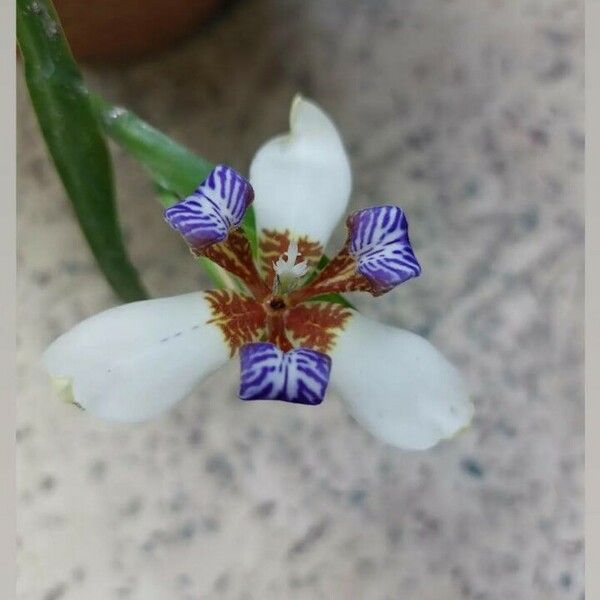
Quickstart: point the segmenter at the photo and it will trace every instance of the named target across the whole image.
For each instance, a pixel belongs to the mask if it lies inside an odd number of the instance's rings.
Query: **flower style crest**
[[[352,213],[346,220],[347,238],[342,250],[328,263],[321,254],[347,205],[351,180],[349,161],[337,129],[322,108],[298,96],[292,106],[289,134],[273,138],[258,150],[250,168],[250,181],[228,166],[218,165],[191,195],[164,211],[166,221],[180,233],[194,255],[208,258],[236,277],[238,287],[128,304],[89,318],[54,342],[44,354],[45,366],[82,408],[105,418],[128,421],[142,420],[166,409],[189,393],[197,382],[239,352],[240,362],[239,397],[243,400],[276,400],[313,406],[321,404],[331,383],[341,394],[353,416],[380,439],[402,448],[424,449],[454,435],[469,423],[473,408],[458,372],[426,340],[413,334],[366,319],[335,293],[364,291],[377,296],[422,273],[409,239],[406,213],[394,205],[369,207]],[[249,205],[254,207],[258,242],[256,255],[240,224]]]

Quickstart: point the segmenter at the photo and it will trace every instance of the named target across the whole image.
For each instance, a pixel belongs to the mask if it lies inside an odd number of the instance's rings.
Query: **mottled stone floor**
[[[106,425],[57,402],[37,361],[46,343],[76,322],[116,302],[93,263],[48,160],[21,81],[19,85],[19,440],[19,600],[369,599],[580,600],[583,596],[582,470],[583,462],[582,319],[583,307],[583,9],[580,0],[500,0],[296,1],[254,0],[237,3],[198,36],[162,56],[130,67],[87,71],[90,84],[113,100],[118,100],[214,161],[224,160],[245,171],[259,142],[284,129],[289,102],[297,89],[316,99],[334,116],[347,141],[355,176],[353,208],[384,201],[400,202],[409,213],[413,243],[424,269],[423,276],[379,300],[356,299],[366,313],[426,335],[462,369],[476,395],[477,410],[473,431],[428,453],[403,453],[377,443],[348,417],[334,394],[318,410],[267,403],[251,407],[235,400],[236,364],[219,372],[179,407],[161,419],[136,427]],[[116,150],[120,208],[131,254],[154,295],[192,291],[207,283],[177,237],[163,224],[150,184],[140,169]]]

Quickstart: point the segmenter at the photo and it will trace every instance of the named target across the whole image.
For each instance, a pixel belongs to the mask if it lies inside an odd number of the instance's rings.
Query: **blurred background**
[[[50,341],[80,320],[117,303],[85,244],[43,143],[22,77],[18,80],[19,454],[19,600],[374,599],[583,600],[583,106],[583,5],[578,0],[344,0],[239,0],[235,2],[73,2],[56,2],[90,87],[127,107],[213,162],[225,161],[244,172],[260,143],[287,128],[288,107],[296,91],[316,100],[333,116],[345,139],[354,171],[353,209],[384,201],[403,205],[410,219],[412,242],[424,275],[376,301],[359,295],[353,300],[369,315],[425,335],[462,370],[474,393],[477,411],[471,432],[426,453],[405,453],[380,444],[352,421],[335,393],[317,410],[266,403],[249,407],[236,399],[237,363],[224,368],[168,415],[140,426],[117,426],[100,422],[56,400],[38,359]],[[209,284],[176,234],[165,226],[149,178],[113,145],[121,219],[132,258],[154,296],[178,294]],[[331,246],[344,239],[341,226]]]

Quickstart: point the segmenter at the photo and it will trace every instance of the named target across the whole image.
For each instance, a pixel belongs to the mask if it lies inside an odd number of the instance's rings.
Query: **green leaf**
[[[315,296],[308,301],[313,302],[327,302],[339,304],[348,308],[356,310],[353,304],[348,301],[345,297],[340,294],[336,293],[329,293]]]
[[[155,183],[155,187],[156,193],[160,203],[165,209],[171,206],[176,203],[180,199],[177,195],[170,191],[162,187],[157,183]]]
[[[107,147],[91,106],[88,93],[63,33],[57,14],[49,0],[17,0],[17,37],[29,92],[47,147],[71,202],[79,223],[98,264],[112,287],[123,301],[146,299],[147,295],[134,268],[128,258],[119,228],[115,204],[113,174]]]
[[[246,235],[251,247],[252,253],[255,258],[258,256],[258,242],[257,238],[255,214],[253,206],[251,204],[247,209],[242,220],[241,227]]]
[[[213,168],[212,164],[191,152],[125,108],[112,105],[96,94],[92,94],[91,98],[93,109],[104,131],[128,153],[147,169],[152,178],[160,187],[173,193],[175,199],[179,199],[191,194],[201,181],[205,179]]]

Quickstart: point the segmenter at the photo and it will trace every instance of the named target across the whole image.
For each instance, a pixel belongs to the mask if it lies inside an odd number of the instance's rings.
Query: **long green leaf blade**
[[[125,108],[111,105],[95,93],[91,97],[93,108],[105,132],[135,159],[147,169],[153,179],[160,187],[172,192],[176,197],[181,198],[190,194],[208,175],[214,166],[196,155]]]
[[[128,259],[119,228],[115,205],[113,175],[107,147],[90,104],[88,94],[77,66],[73,58],[56,13],[49,0],[17,0],[17,36],[29,92],[46,144],[71,202],[80,225],[99,266],[114,290],[123,301],[131,301],[146,298],[146,293],[133,266]]]

